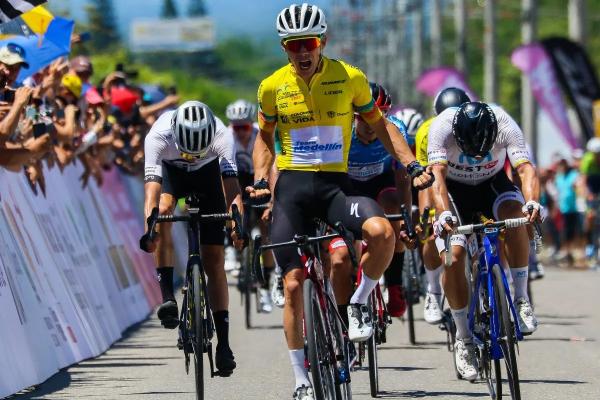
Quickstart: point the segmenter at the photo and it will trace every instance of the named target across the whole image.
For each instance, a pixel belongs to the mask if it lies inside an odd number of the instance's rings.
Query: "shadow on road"
[[[72,381],[71,373],[67,369],[63,369],[46,381],[39,385],[26,391],[20,392],[22,394],[18,394],[8,397],[8,399],[16,399],[20,400],[33,399],[37,399],[49,394],[59,391],[71,385]]]
[[[535,379],[520,379],[520,383],[533,384],[559,384],[563,385],[582,384],[588,384],[589,382],[584,381],[564,380],[542,379],[537,380]]]
[[[437,392],[433,391],[428,391],[416,390],[414,391],[383,391],[379,393],[379,398],[429,398],[436,397],[445,399],[451,397],[463,398],[478,397],[487,397],[490,396],[486,393],[478,393],[470,392],[459,391],[461,392],[441,391]]]

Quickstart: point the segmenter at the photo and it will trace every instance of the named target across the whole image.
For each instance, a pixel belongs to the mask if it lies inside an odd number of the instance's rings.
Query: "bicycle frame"
[[[477,271],[475,287],[469,307],[468,318],[470,329],[473,333],[476,344],[483,345],[485,338],[480,330],[480,327],[475,328],[475,320],[474,315],[476,306],[480,307],[485,314],[486,304],[491,312],[490,325],[490,344],[491,354],[493,359],[502,359],[503,355],[499,344],[500,332],[499,312],[497,307],[493,285],[493,276],[490,271],[494,265],[499,265],[502,278],[502,285],[504,286],[506,293],[510,293],[508,281],[500,262],[499,249],[498,249],[500,229],[493,227],[483,229],[483,233],[473,234],[477,242],[475,251],[471,256],[476,262]],[[517,321],[517,315],[512,300],[508,304],[514,321]],[[523,340],[523,336],[516,322],[514,326],[516,333],[517,340]],[[486,289],[481,293],[482,288]],[[483,302],[487,299],[487,304]]]

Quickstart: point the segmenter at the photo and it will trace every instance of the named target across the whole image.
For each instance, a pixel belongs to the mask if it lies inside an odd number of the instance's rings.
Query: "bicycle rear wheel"
[[[202,281],[203,283],[203,277],[198,263],[192,264],[192,279],[188,283],[188,298],[193,300],[187,304],[191,305],[192,311],[190,314],[192,318],[191,326],[193,330],[192,343],[194,354],[195,373],[196,395],[196,400],[204,400],[203,362],[204,344],[204,308],[205,304]]]
[[[313,383],[313,389],[317,400],[336,400],[335,360],[331,359],[329,343],[330,338],[326,336],[325,321],[313,282],[309,279],[306,279],[303,286],[304,306],[304,320],[306,332],[306,340],[308,357]]]
[[[503,354],[511,396],[513,400],[521,400],[519,378],[515,347],[516,347],[516,332],[514,324],[511,319],[511,315],[507,300],[509,297],[506,293],[502,278],[502,273],[498,265],[494,265],[492,269],[494,294],[496,301],[496,305],[498,313],[500,327],[498,340]]]
[[[370,338],[367,340],[368,354],[368,360],[369,376],[371,397],[375,398],[378,397],[379,390],[378,369],[377,344],[377,338],[379,334],[380,325],[379,316],[377,312],[377,301],[374,290],[369,297],[368,306],[371,311],[374,331]]]
[[[329,323],[332,328],[333,348],[336,355],[336,364],[335,373],[337,374],[336,385],[336,398],[339,400],[352,400],[352,395],[350,375],[349,367],[350,363],[349,353],[351,344],[348,337],[344,332],[341,321],[336,317],[336,303],[330,298],[327,299]]]
[[[483,335],[482,339],[483,345],[478,347],[480,374],[481,378],[485,380],[488,387],[488,391],[492,400],[497,400],[502,398],[502,376],[500,363],[500,359],[493,359],[491,353],[489,331],[486,331]],[[484,326],[489,328],[490,325],[489,316],[482,314],[478,304],[475,309],[475,326]],[[460,376],[457,370],[457,376]]]

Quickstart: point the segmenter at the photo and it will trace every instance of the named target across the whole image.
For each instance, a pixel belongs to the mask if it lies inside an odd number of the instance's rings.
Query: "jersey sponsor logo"
[[[360,218],[360,217],[358,213],[358,208],[359,204],[358,202],[356,203],[351,203],[350,212],[351,217],[353,214],[356,218]]]
[[[457,170],[468,172],[477,172],[484,171],[492,169],[498,164],[498,160],[493,160],[492,162],[482,165],[471,165],[457,164],[450,161],[448,163],[449,166]]]
[[[297,153],[301,153],[322,152],[337,151],[342,149],[342,144],[338,143],[328,143],[320,144],[315,141],[297,141],[292,144],[292,151]]]
[[[438,150],[436,151],[431,151],[427,153],[428,157],[428,160],[430,164],[437,163],[447,163],[447,156],[445,151],[442,151]]]
[[[289,118],[285,115],[280,115],[280,121],[283,123],[288,124],[289,122]]]
[[[334,111],[327,111],[326,113],[328,117],[334,119],[332,118],[343,116],[345,116],[349,114],[349,112],[344,112],[342,113]]]
[[[338,84],[346,82],[346,81],[344,78],[343,80],[327,81],[325,81],[321,82],[321,85],[327,85]]]
[[[315,120],[313,115],[313,111],[305,111],[307,112],[302,112],[294,113],[287,115],[280,115],[281,122],[286,124],[290,123],[290,121],[295,124],[300,123],[304,123],[313,121],[314,122]]]
[[[335,95],[343,93],[343,90],[332,90],[330,91],[326,91],[325,90],[324,95]]]
[[[460,154],[459,158],[459,162],[460,164],[464,164],[475,165],[480,164],[486,161],[492,161],[492,156],[490,152],[488,152],[485,156],[478,159],[479,158],[472,157],[467,155],[463,153]]]

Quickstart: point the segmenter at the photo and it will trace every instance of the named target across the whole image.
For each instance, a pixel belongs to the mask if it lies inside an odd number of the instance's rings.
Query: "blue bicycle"
[[[491,399],[502,399],[502,383],[501,360],[504,360],[511,397],[515,400],[521,400],[517,361],[518,343],[523,337],[518,325],[517,314],[512,301],[508,282],[500,261],[499,237],[505,229],[521,227],[529,223],[528,218],[517,218],[500,221],[458,226],[455,233],[471,235],[468,241],[467,249],[471,267],[471,297],[468,316],[469,324],[478,352],[479,376],[486,381]],[[449,239],[446,246],[449,250]]]

